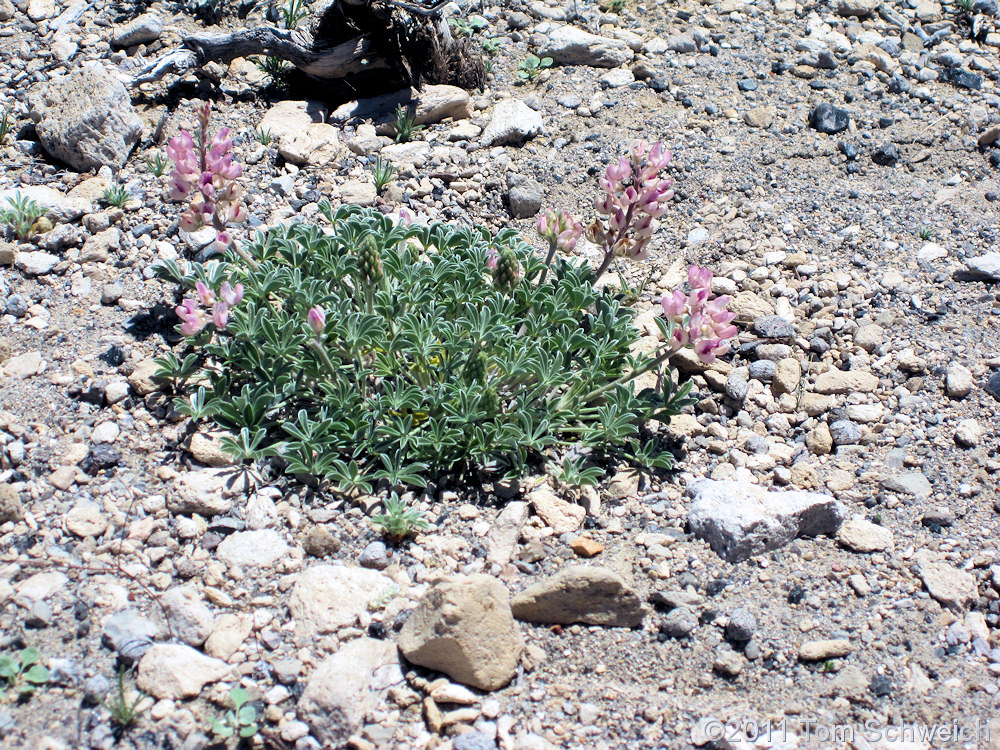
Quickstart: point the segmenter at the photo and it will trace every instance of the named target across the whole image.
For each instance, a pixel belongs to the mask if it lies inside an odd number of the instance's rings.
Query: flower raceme
[[[692,265],[688,271],[689,294],[677,289],[663,297],[661,302],[668,325],[669,338],[668,342],[672,352],[691,345],[700,361],[707,364],[729,351],[729,340],[737,334],[737,328],[731,323],[737,315],[728,310],[729,296],[722,296],[709,300],[713,275],[709,269]]]
[[[540,215],[536,223],[536,228],[540,236],[549,242],[550,250],[548,262],[550,262],[556,248],[565,253],[571,252],[583,233],[583,228],[580,222],[575,219],[566,211],[552,209]]]
[[[597,220],[587,228],[588,239],[604,247],[606,254],[633,259],[642,259],[648,255],[648,246],[656,227],[655,219],[663,215],[674,195],[670,178],[661,179],[660,172],[669,165],[672,155],[658,142],[651,145],[641,139],[633,144],[628,157],[622,156],[619,161],[608,166],[604,177],[599,181],[603,192],[594,202],[598,213],[609,218],[604,222]]]
[[[221,250],[233,244],[233,238],[227,227],[231,224],[239,224],[246,220],[247,212],[242,199],[242,188],[234,181],[242,175],[242,166],[234,161],[231,153],[232,143],[228,128],[221,128],[209,143],[208,128],[210,117],[210,103],[205,103],[198,107],[199,130],[197,140],[187,130],[170,140],[167,147],[168,155],[175,165],[171,175],[170,198],[174,200],[190,199],[190,203],[182,214],[179,224],[182,231],[193,232],[210,225],[216,232],[216,242]]]
[[[217,330],[224,330],[228,324],[230,309],[236,306],[243,299],[244,289],[242,283],[232,287],[228,281],[222,283],[217,294],[201,281],[195,283],[195,291],[197,299],[187,298],[174,310],[181,322],[179,332],[185,336],[192,336],[202,331],[210,321]],[[207,316],[203,307],[211,309],[211,317]]]

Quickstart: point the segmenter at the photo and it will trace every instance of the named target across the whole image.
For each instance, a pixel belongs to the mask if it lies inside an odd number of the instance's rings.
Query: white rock
[[[95,427],[91,435],[91,442],[95,444],[110,444],[116,441],[120,433],[120,429],[115,422],[108,421],[102,423]]]
[[[517,143],[540,134],[543,128],[543,122],[541,114],[527,106],[524,102],[518,99],[507,99],[495,104],[491,120],[483,132],[481,139],[483,145],[487,147]]]
[[[855,552],[867,553],[886,550],[893,546],[893,534],[889,529],[871,522],[861,516],[856,515],[849,521],[843,524],[837,533],[837,539],[842,545]]]
[[[194,513],[204,516],[212,516],[226,513],[233,507],[237,478],[232,472],[222,469],[204,469],[180,474],[175,476],[168,491],[167,506],[172,512],[189,514]]]
[[[216,555],[222,561],[230,565],[245,567],[268,567],[286,555],[289,546],[278,532],[270,529],[253,531],[238,532],[226,537],[216,549]]]
[[[188,584],[171,588],[161,594],[161,603],[166,612],[169,623],[174,636],[191,646],[201,646],[213,632],[215,617],[195,585]]]
[[[155,644],[147,651],[140,661],[136,684],[139,689],[149,693],[158,699],[175,700],[196,697],[205,685],[219,681],[227,677],[231,667],[221,660],[206,656],[190,646],[175,644]]]
[[[108,522],[104,517],[100,507],[94,503],[82,501],[78,503],[68,511],[65,517],[65,527],[72,533],[80,538],[99,537],[104,533],[108,526]]]
[[[36,351],[26,353],[12,357],[5,362],[2,366],[3,372],[9,377],[21,379],[27,378],[40,373],[44,371],[46,366],[40,352]]]
[[[359,614],[366,611],[370,602],[389,591],[395,585],[389,577],[371,569],[329,565],[320,565],[309,568],[301,573],[293,588],[288,604],[290,613],[295,622],[295,632],[298,639],[306,639],[319,635],[332,633],[343,627],[351,626],[357,621]]]
[[[569,25],[556,26],[549,34],[547,40],[543,42],[537,54],[541,57],[551,57],[555,62],[566,65],[582,65],[615,68],[633,61],[634,54],[626,42],[616,39],[598,36]]]
[[[955,440],[959,445],[970,448],[979,444],[985,432],[981,424],[975,419],[965,419],[960,421],[955,431],[954,436]]]
[[[38,276],[48,274],[59,262],[59,257],[50,253],[42,251],[22,251],[15,254],[14,266],[24,274],[30,276]]]
[[[560,498],[544,485],[530,492],[526,499],[534,508],[537,515],[557,534],[561,534],[577,530],[582,524],[586,515],[586,510],[583,506],[568,502]]]

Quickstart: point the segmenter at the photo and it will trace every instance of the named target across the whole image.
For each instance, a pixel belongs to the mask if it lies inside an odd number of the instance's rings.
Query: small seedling
[[[585,486],[594,486],[598,484],[605,472],[599,467],[595,466],[585,467],[586,460],[583,456],[573,460],[566,458],[561,468],[553,467],[553,475],[558,482],[565,485],[574,487]]]
[[[924,241],[929,241],[935,239],[936,233],[931,227],[924,226],[919,229],[918,233],[918,237]]]
[[[957,0],[957,4],[959,8],[963,11],[967,13],[971,13],[974,8],[976,0]]]
[[[606,0],[602,7],[607,11],[613,13],[620,13],[627,6],[627,0]]]
[[[836,663],[832,660],[826,660],[823,664],[821,669],[823,673],[831,673],[836,671]]]
[[[289,68],[285,61],[278,57],[273,56],[269,56],[264,58],[253,58],[253,62],[262,73],[268,76],[272,83],[279,86],[284,84],[284,76],[288,73]]]
[[[10,112],[5,109],[0,117],[0,145],[4,144],[8,136],[13,130],[14,124],[10,116]]]
[[[397,169],[389,162],[385,160],[380,156],[377,156],[374,162],[371,166],[371,169],[375,182],[377,193],[381,195],[386,185],[393,180],[397,173]]]
[[[106,189],[102,194],[101,201],[107,205],[123,209],[130,197],[129,192],[123,186],[117,185]]]
[[[16,657],[8,654],[0,655],[0,677],[5,678],[7,682],[7,687],[15,689],[19,699],[29,697],[37,688],[45,685],[49,680],[49,670],[40,664],[40,653],[38,649],[33,647],[28,647],[21,650]]]
[[[496,54],[500,48],[500,39],[497,37],[492,37],[482,41],[482,48],[484,52],[490,55]]]
[[[290,30],[295,28],[301,20],[303,20],[308,14],[304,7],[304,0],[288,0],[285,6],[281,7],[280,11],[286,29]]]
[[[248,704],[249,696],[244,689],[237,687],[231,690],[229,696],[233,704],[233,709],[225,713],[221,718],[217,717],[212,720],[211,730],[216,737],[227,739],[236,736],[243,739],[251,738],[257,734],[258,730],[256,709]]]
[[[125,667],[120,667],[118,673],[117,689],[114,699],[108,702],[102,702],[102,706],[110,712],[112,723],[122,730],[130,728],[138,719],[141,714],[145,711],[146,707],[140,705],[147,695],[141,691],[136,689],[130,699],[126,692],[125,679],[126,671]]]
[[[552,66],[554,60],[550,57],[541,58],[532,54],[522,61],[519,65],[518,75],[521,79],[534,82],[543,70]]]
[[[271,130],[259,127],[253,131],[255,139],[262,145],[266,147],[270,145],[272,141],[272,137]]]
[[[391,541],[397,543],[419,530],[426,530],[431,527],[424,518],[422,512],[417,509],[407,507],[406,503],[394,492],[392,497],[385,501],[385,512],[374,517],[372,523]]]
[[[415,119],[415,114],[412,114],[400,104],[395,111],[395,116],[396,142],[409,142],[415,133],[423,129],[424,126],[416,124]]]
[[[458,36],[472,36],[475,32],[488,26],[487,20],[481,16],[471,16],[468,20],[460,18],[449,18],[448,23],[455,31]]]
[[[156,177],[158,178],[162,177],[166,170],[168,164],[167,160],[161,152],[157,152],[153,157],[147,157],[145,161],[148,171]]]
[[[47,209],[19,192],[12,197],[8,198],[9,208],[0,211],[0,221],[12,230],[18,240],[25,241],[30,238],[35,222],[45,214]]]

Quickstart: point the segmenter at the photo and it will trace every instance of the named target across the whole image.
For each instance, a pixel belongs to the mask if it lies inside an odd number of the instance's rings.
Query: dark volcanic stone
[[[848,112],[827,103],[824,103],[817,106],[812,112],[810,116],[810,125],[819,132],[830,134],[835,134],[845,130],[849,127],[850,116]]]
[[[957,87],[972,90],[979,90],[982,86],[983,80],[982,76],[961,68],[945,68],[940,71],[942,79],[951,83]]]
[[[894,167],[898,162],[900,158],[900,152],[898,147],[894,144],[890,143],[886,143],[875,149],[872,153],[872,161],[876,164],[883,166]]]
[[[992,375],[983,386],[985,391],[999,401],[1000,401],[1000,371]]]
[[[98,444],[91,447],[90,451],[81,463],[81,467],[85,473],[91,476],[95,475],[100,471],[112,468],[118,465],[122,457],[120,452],[112,446],[105,444]]]

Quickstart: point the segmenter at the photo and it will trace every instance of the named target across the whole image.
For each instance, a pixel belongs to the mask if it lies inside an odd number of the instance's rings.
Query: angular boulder
[[[692,500],[688,512],[688,525],[695,536],[708,542],[714,551],[729,562],[738,562],[788,544],[795,538],[837,533],[845,517],[845,507],[831,496],[800,491],[768,491],[758,486],[732,481],[701,480],[688,487],[687,494]]]
[[[35,85],[28,93],[29,115],[34,122],[39,139],[46,152],[78,171],[96,170],[103,166],[119,169],[124,165],[142,133],[142,122],[133,108],[129,95],[123,84],[98,66],[78,71]]]
[[[478,574],[467,577],[456,576],[437,583],[427,591],[402,628],[398,641],[399,649],[410,662],[445,673],[455,681],[481,690],[492,691],[507,685],[514,676],[524,645],[524,638],[512,615],[508,591],[500,581],[488,575]]]
[[[641,600],[619,575],[606,568],[580,565],[566,567],[555,575],[532,586],[514,597],[511,605],[514,616],[521,621],[551,624],[571,624],[576,623],[620,627],[635,627],[640,625],[646,613],[646,609]]]

